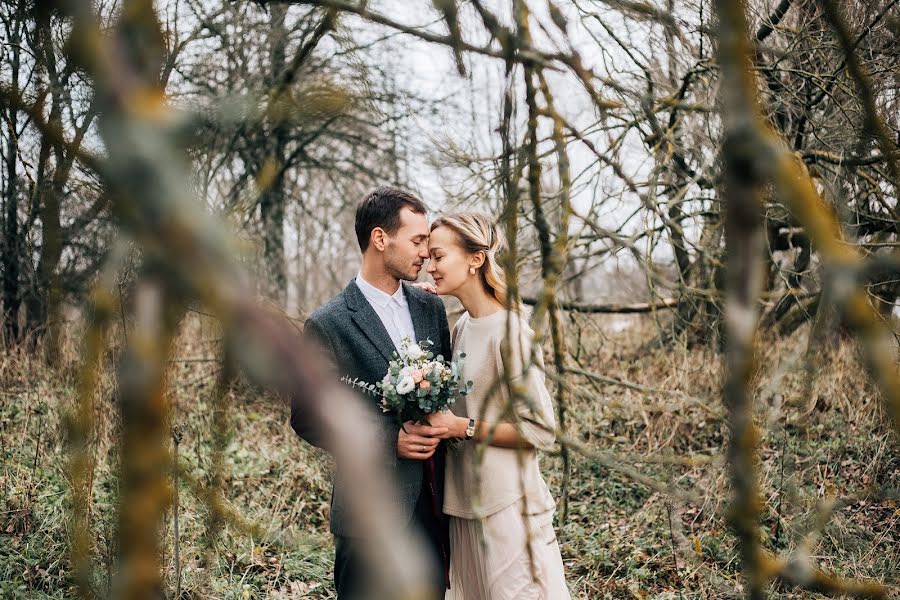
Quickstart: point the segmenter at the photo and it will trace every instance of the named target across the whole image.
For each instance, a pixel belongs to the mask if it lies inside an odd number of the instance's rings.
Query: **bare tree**
[[[105,216],[108,198],[98,183],[94,156],[83,148],[97,114],[82,72],[61,50],[68,30],[63,21],[44,4],[23,3],[4,6],[3,18],[9,39],[16,41],[3,49],[12,58],[2,66],[11,79],[6,92],[18,91],[15,101],[6,104],[6,122],[9,126],[4,155],[5,170],[3,271],[5,324],[8,342],[14,343],[27,335],[34,337],[46,328],[48,359],[53,359],[60,316],[59,309],[64,298],[82,295],[105,251],[109,230]],[[25,328],[19,329],[22,316]]]
[[[264,293],[280,304],[286,303],[290,276],[310,277],[310,273],[294,274],[288,252],[329,260],[341,251],[336,244],[321,245],[335,221],[368,187],[384,181],[396,181],[405,150],[389,138],[391,124],[411,116],[391,88],[392,79],[371,60],[364,61],[351,32],[334,11],[274,5],[264,9],[251,3],[191,4],[191,12],[181,18],[203,32],[184,46],[185,59],[176,63],[170,86],[178,99],[190,106],[235,96],[263,109],[259,121],[208,121],[196,134],[194,148],[200,183],[214,206],[233,216],[261,248],[256,263],[266,274]]]

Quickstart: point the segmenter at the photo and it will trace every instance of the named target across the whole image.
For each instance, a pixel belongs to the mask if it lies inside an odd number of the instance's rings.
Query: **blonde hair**
[[[443,225],[455,232],[463,250],[470,254],[483,252],[486,260],[478,270],[485,288],[497,301],[506,307],[507,301],[507,289],[505,272],[498,261],[498,255],[507,249],[506,238],[492,217],[484,213],[472,212],[460,212],[439,217],[431,224],[431,231]]]

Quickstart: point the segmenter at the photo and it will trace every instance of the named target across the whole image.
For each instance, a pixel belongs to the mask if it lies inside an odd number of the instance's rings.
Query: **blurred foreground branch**
[[[114,198],[113,208],[120,226],[142,249],[145,268],[138,284],[137,308],[138,322],[119,372],[123,428],[122,499],[120,507],[121,564],[117,595],[124,598],[150,598],[162,593],[158,548],[161,518],[171,503],[165,447],[168,413],[164,376],[171,336],[187,304],[200,302],[220,319],[228,351],[249,378],[294,401],[303,415],[315,426],[348,477],[368,493],[354,497],[353,514],[374,544],[369,557],[382,577],[382,589],[372,597],[411,598],[421,598],[425,588],[415,540],[396,535],[391,498],[393,491],[375,459],[378,453],[359,453],[356,448],[377,445],[358,402],[338,381],[322,380],[323,365],[317,354],[284,319],[260,309],[237,266],[224,228],[212,219],[191,191],[187,160],[178,143],[171,112],[156,75],[161,65],[162,36],[151,0],[128,1],[111,33],[104,32],[92,3],[85,0],[65,4],[74,24],[69,46],[87,68],[93,80],[100,117],[98,124],[107,152],[100,169]],[[94,325],[88,339],[97,337]]]

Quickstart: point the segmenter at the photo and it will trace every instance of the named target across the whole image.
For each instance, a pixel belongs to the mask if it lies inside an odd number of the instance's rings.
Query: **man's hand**
[[[419,424],[413,421],[407,421],[399,431],[397,443],[397,455],[401,458],[419,460],[426,460],[432,456],[441,440],[439,436],[447,436],[447,427],[433,427]]]

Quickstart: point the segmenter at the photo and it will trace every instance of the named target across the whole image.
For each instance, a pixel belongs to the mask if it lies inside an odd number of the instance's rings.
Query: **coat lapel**
[[[440,342],[435,336],[436,335],[432,323],[432,313],[422,299],[417,294],[413,293],[411,286],[405,282],[403,282],[404,291],[409,309],[417,341],[420,343],[426,339],[430,339],[433,344],[430,349],[436,355],[441,353]]]
[[[380,318],[363,294],[354,279],[345,290],[347,307],[352,311],[352,319],[363,333],[385,358],[390,362],[396,349]]]

